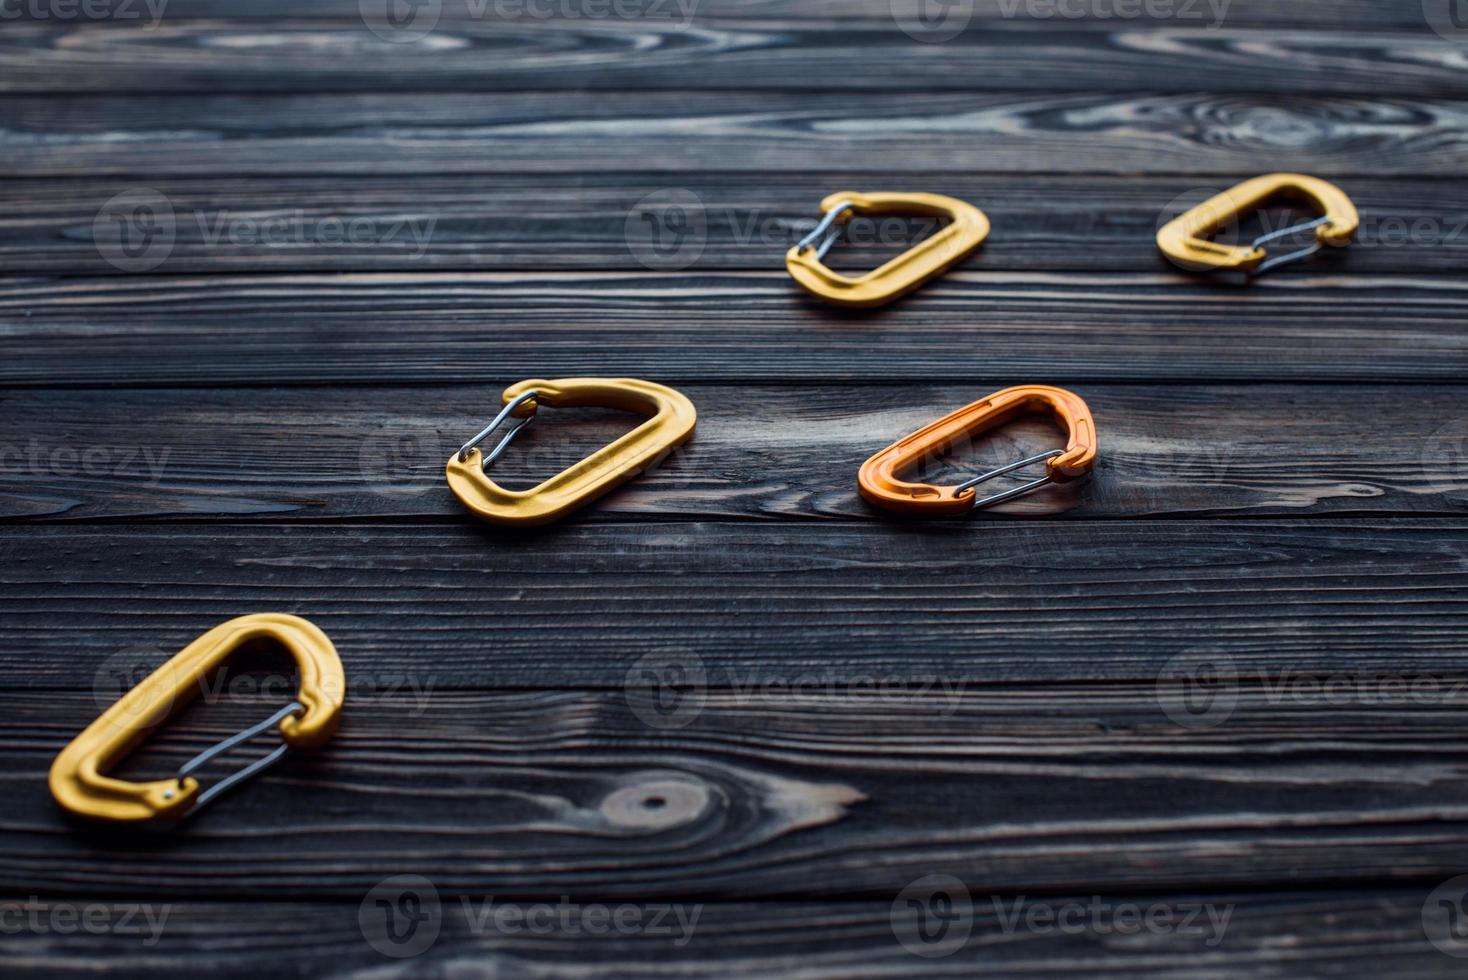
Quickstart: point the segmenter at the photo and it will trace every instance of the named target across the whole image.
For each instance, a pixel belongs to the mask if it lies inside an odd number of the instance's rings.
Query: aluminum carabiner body
[[[324,744],[335,733],[345,696],[345,675],[333,644],[321,630],[305,619],[287,614],[253,614],[231,619],[200,636],[116,701],[63,749],[50,768],[49,786],[59,806],[76,815],[104,821],[133,823],[178,820],[224,788],[276,761],[288,747],[311,748]],[[222,666],[240,647],[259,640],[276,642],[292,656],[300,676],[296,700],[273,718],[217,745],[183,767],[176,778],[137,783],[110,777],[106,774],[150,733],[199,693],[203,677]],[[189,773],[215,755],[263,729],[277,721],[283,745],[271,756],[205,792]]]
[[[1246,180],[1218,194],[1166,223],[1155,236],[1159,249],[1172,263],[1190,271],[1217,271],[1236,270],[1252,275],[1314,253],[1324,245],[1344,246],[1354,238],[1360,221],[1355,206],[1340,188],[1322,179],[1296,173],[1271,173]],[[1207,237],[1238,216],[1281,200],[1307,204],[1321,214],[1318,219],[1260,236],[1248,245],[1229,245],[1212,241]],[[1263,245],[1288,234],[1313,229],[1316,241],[1310,246],[1272,259]]]
[[[573,378],[554,380],[526,380],[506,388],[501,398],[505,407],[497,418],[447,461],[446,477],[452,491],[467,508],[484,520],[507,525],[537,525],[557,520],[657,464],[667,453],[690,438],[696,425],[696,410],[689,399],[672,388],[638,379]],[[497,485],[484,470],[494,461],[542,404],[553,407],[608,407],[650,416],[640,426],[569,468],[527,491],[511,491]],[[507,416],[523,419],[489,454],[482,454],[477,447]]]
[[[869,458],[858,471],[858,486],[862,497],[877,507],[908,514],[933,517],[956,515],[1018,495],[1012,491],[979,501],[973,489],[979,482],[1021,466],[1045,461],[1045,477],[1019,490],[1024,493],[1050,482],[1068,482],[1091,472],[1097,453],[1096,429],[1088,406],[1077,394],[1061,388],[1042,385],[1009,387],[965,406],[902,439]],[[1027,458],[960,484],[944,486],[902,480],[901,474],[925,459],[934,458],[950,451],[958,441],[998,426],[1019,415],[1031,412],[1050,412],[1067,433],[1066,448]]]
[[[949,269],[980,245],[989,234],[990,224],[986,215],[976,207],[955,198],[925,193],[870,193],[842,192],[829,195],[820,203],[823,218],[814,231],[786,252],[786,269],[799,285],[822,300],[839,306],[862,308],[884,305]],[[899,214],[950,219],[948,225],[878,268],[859,277],[850,277],[837,273],[824,264],[823,257],[835,238],[834,224],[847,222],[852,215],[890,215]]]

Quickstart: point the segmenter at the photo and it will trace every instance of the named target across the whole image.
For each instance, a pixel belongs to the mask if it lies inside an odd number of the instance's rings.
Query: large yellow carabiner
[[[590,502],[651,467],[693,434],[697,414],[691,401],[673,388],[637,379],[571,378],[555,380],[526,380],[506,388],[501,397],[505,407],[493,421],[447,460],[446,475],[451,490],[466,507],[483,519],[501,524],[536,525],[553,521]],[[511,491],[498,486],[485,471],[502,454],[516,434],[533,419],[537,405],[556,407],[600,406],[651,415],[640,426],[574,465],[528,491]],[[508,417],[513,415],[522,420],[483,458],[477,447]]]
[[[1190,271],[1238,270],[1255,275],[1282,264],[1306,257],[1325,245],[1342,246],[1352,241],[1360,221],[1353,203],[1339,187],[1321,179],[1297,173],[1272,173],[1246,180],[1218,194],[1168,222],[1156,233],[1157,246],[1171,262]],[[1229,245],[1210,241],[1208,237],[1237,216],[1282,199],[1308,204],[1318,210],[1321,217],[1259,236],[1249,245]],[[1317,240],[1310,246],[1272,258],[1262,246],[1268,242],[1313,229]]]
[[[989,234],[990,222],[981,210],[956,198],[924,193],[870,193],[842,192],[829,195],[820,202],[823,217],[817,227],[787,252],[786,265],[791,276],[806,290],[829,303],[846,307],[875,307],[893,300],[947,270],[979,246]],[[835,223],[847,221],[852,214],[873,215],[904,214],[951,219],[948,225],[899,256],[863,276],[852,278],[834,272],[821,261],[838,234]]]
[[[869,458],[858,472],[858,490],[868,502],[888,510],[930,517],[956,515],[1011,499],[1053,482],[1067,482],[1090,473],[1098,451],[1095,425],[1088,406],[1077,394],[1061,388],[1043,385],[1025,385],[1003,389],[959,409],[901,439]],[[923,460],[948,452],[958,440],[998,426],[1019,414],[1047,410],[1068,433],[1065,449],[1056,449],[1015,461],[954,486],[945,486],[908,482],[900,474]],[[1042,461],[1046,466],[1045,476],[1015,488],[978,500],[973,488],[994,477]]]
[[[324,633],[307,620],[287,614],[252,614],[229,620],[197,638],[102,713],[57,756],[50,770],[49,785],[54,798],[64,809],[79,816],[115,822],[165,821],[180,818],[225,790],[278,760],[290,748],[320,747],[335,733],[345,695],[344,671],[333,645]],[[137,783],[105,775],[155,728],[199,693],[201,680],[246,644],[261,640],[277,642],[292,655],[300,675],[296,700],[262,723],[216,745],[181,768],[176,778]],[[218,754],[278,723],[283,744],[269,755],[204,791],[189,773]]]

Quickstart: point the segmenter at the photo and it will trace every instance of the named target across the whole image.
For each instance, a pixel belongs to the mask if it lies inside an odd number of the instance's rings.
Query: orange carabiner
[[[941,195],[922,193],[870,193],[842,192],[829,195],[821,202],[822,218],[815,228],[786,253],[787,272],[807,291],[833,305],[858,308],[880,306],[897,298],[950,268],[981,244],[990,232],[990,221],[982,211],[964,201]],[[823,259],[839,232],[833,225],[848,220],[851,214],[873,215],[904,214],[950,219],[948,225],[899,256],[863,276],[853,278],[839,274],[825,265]]]
[[[1061,388],[1042,385],[1026,385],[1007,388],[972,403],[928,425],[875,454],[862,465],[857,476],[860,494],[870,503],[889,510],[925,516],[950,516],[1011,499],[1053,482],[1068,482],[1091,472],[1098,449],[1094,422],[1088,406],[1077,394]],[[950,451],[957,440],[994,428],[1023,413],[1048,410],[1069,434],[1066,447],[1027,457],[956,485],[941,486],[903,481],[898,475],[922,460]],[[1041,460],[1046,463],[1046,476],[979,501],[973,488],[989,479]]]

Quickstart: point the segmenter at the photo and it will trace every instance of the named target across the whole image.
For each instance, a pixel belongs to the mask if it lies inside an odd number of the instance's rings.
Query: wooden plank
[[[69,828],[43,785],[50,759],[119,689],[117,678],[86,692],[0,696],[1,786],[9,803],[0,835],[0,873],[19,893],[129,894],[144,860],[152,895],[271,899],[285,894],[357,899],[380,878],[410,868],[446,889],[518,897],[575,894],[607,898],[893,895],[919,876],[942,872],[999,892],[1153,890],[1399,881],[1436,883],[1460,873],[1468,816],[1468,776],[1461,768],[1468,680],[1437,678],[1434,690],[1415,695],[1403,676],[1391,704],[1374,685],[1275,691],[1253,683],[1230,690],[1229,711],[1192,728],[1172,720],[1156,687],[962,689],[935,684],[923,693],[861,682],[842,684],[790,673],[740,678],[745,687],[722,691],[685,685],[667,712],[669,691],[449,693],[431,686],[445,665],[423,662],[426,689],[389,693],[383,677],[352,676],[353,653],[345,646],[351,689],[341,731],[325,749],[298,754],[165,837]],[[268,714],[285,697],[288,678],[278,675],[272,697],[208,693],[117,770],[126,778],[165,778],[194,753]],[[268,674],[233,676],[225,687],[271,681]]]
[[[361,382],[440,383],[584,375],[645,377],[653,380],[767,382],[963,382],[979,377],[1023,381],[1462,381],[1468,364],[1468,287],[1455,278],[1346,276],[1350,255],[1333,252],[1298,274],[1263,277],[1245,290],[1179,272],[1095,275],[987,272],[980,256],[904,301],[869,315],[843,314],[808,298],[784,273],[613,273],[313,274],[249,277],[169,276],[0,280],[0,332],[7,338],[0,385],[246,385]]]
[[[612,91],[597,87],[575,93],[426,94],[389,91],[375,74],[372,94],[252,95],[111,95],[70,98],[62,115],[51,98],[18,96],[3,100],[7,136],[0,144],[0,171],[12,177],[131,176],[141,184],[176,176],[384,175],[626,172],[675,174],[674,185],[691,172],[821,173],[1018,173],[1039,181],[1044,174],[1202,175],[1232,181],[1266,170],[1297,170],[1321,176],[1460,176],[1468,162],[1468,101],[1444,99],[1337,98],[1297,95],[1288,100],[1188,93],[1152,94],[1010,92],[937,94],[809,92],[803,82],[798,101],[778,92]],[[1033,77],[1054,83],[1051,73],[1034,70]]]
[[[85,964],[86,976],[257,977],[266,974],[364,974],[389,970],[422,974],[558,977],[653,976],[747,978],[796,975],[812,979],[910,975],[967,977],[985,973],[1126,980],[1176,977],[1180,960],[1210,979],[1267,980],[1371,974],[1409,980],[1442,980],[1452,976],[1455,963],[1423,938],[1420,914],[1426,889],[1366,889],[1328,893],[1207,892],[1163,895],[989,896],[977,881],[952,930],[925,947],[916,932],[923,906],[894,908],[886,901],[740,903],[684,900],[674,903],[579,901],[504,902],[499,896],[435,894],[419,886],[427,917],[411,935],[399,925],[400,944],[387,937],[385,911],[356,903],[154,901],[124,922],[126,903],[40,900],[43,928],[9,936],[0,961],[14,980],[71,975],[72,964]],[[53,908],[93,904],[108,931],[59,933],[50,928]],[[1156,911],[1150,927],[1135,926],[1124,906]],[[369,896],[392,904],[403,892],[391,885]],[[601,918],[620,909],[621,925],[610,925]],[[900,945],[901,935],[927,956],[921,957]],[[1065,930],[1048,919],[1059,913],[1068,917]]]
[[[514,271],[678,269],[768,271],[779,268],[782,254],[814,222],[818,202],[833,191],[893,187],[887,174],[801,174],[771,179],[751,174],[618,174],[374,177],[343,181],[337,178],[169,178],[148,183],[167,205],[173,242],[150,273],[463,270]],[[1189,177],[952,176],[898,177],[904,190],[943,193],[976,203],[987,213],[995,229],[971,267],[995,271],[1144,271],[1162,268],[1153,238],[1160,224],[1225,187],[1226,180]],[[117,275],[109,248],[117,238],[106,217],[140,198],[137,183],[116,177],[74,180],[14,179],[0,185],[0,272]],[[1348,268],[1355,274],[1457,273],[1468,260],[1468,208],[1453,181],[1352,177],[1340,181],[1362,214],[1362,227],[1350,250]],[[860,219],[830,261],[870,269],[935,226],[929,220]]]
[[[1145,3],[1077,2],[1073,0],[955,0],[952,13],[977,30],[994,30],[1008,23],[1078,28],[1092,25],[1114,29],[1291,26],[1327,31],[1351,31],[1386,28],[1422,32],[1429,31],[1429,17],[1448,16],[1449,10],[1371,0],[1171,0],[1153,0]],[[774,25],[793,21],[808,29],[822,25],[842,26],[864,21],[876,26],[891,25],[918,12],[914,0],[739,0],[483,0],[429,0],[423,13],[450,27],[475,21],[537,24],[552,20],[665,22],[706,28],[726,22]],[[161,23],[205,19],[219,21],[274,21],[363,22],[363,11],[375,12],[357,0],[314,0],[308,9],[287,0],[168,0],[161,17],[155,18],[145,1],[99,7],[116,14],[95,19],[146,29],[155,19]],[[23,4],[6,9],[11,21],[62,21],[53,7]]]
[[[429,666],[444,685],[613,685],[645,654],[695,651],[712,670],[939,676],[972,682],[1153,680],[1170,658],[1204,649],[1229,655],[1245,670],[1457,671],[1468,614],[1468,527],[1462,521],[1024,521],[984,518],[916,527],[876,521],[806,524],[714,523],[564,524],[530,534],[499,531],[462,518],[441,523],[376,526],[99,526],[9,528],[0,541],[0,675],[9,687],[86,686],[107,659],[128,651],[153,650],[156,663],[210,626],[242,613],[279,609],[313,618],[334,638],[351,670],[382,674]]]
[[[404,27],[382,17],[369,32],[360,18],[341,21],[278,19],[268,25],[164,18],[148,31],[129,21],[100,21],[81,29],[66,21],[9,22],[0,49],[0,92],[429,91],[584,90],[590,87],[652,89],[768,89],[807,92],[816,78],[821,88],[857,91],[1197,91],[1202,76],[1212,92],[1438,97],[1468,95],[1468,76],[1458,58],[1461,38],[1436,34],[1425,24],[1401,33],[1378,28],[1356,32],[1233,28],[1218,10],[1196,0],[1196,18],[1148,24],[1100,21],[1082,28],[1064,21],[989,21],[968,30],[961,15],[941,28],[928,27],[915,9],[874,22],[704,21],[693,27],[670,2],[667,16],[640,18],[561,18],[415,20]],[[947,42],[922,44],[911,36],[939,38]]]
[[[453,451],[494,413],[498,387],[486,385],[390,388],[369,394],[360,388],[49,390],[0,392],[0,519],[48,521],[223,519],[234,521],[413,519],[463,521],[465,514],[444,483],[443,466]],[[1077,389],[1094,411],[1102,444],[1101,466],[1092,478],[1003,505],[992,513],[1064,517],[1410,515],[1468,516],[1467,389],[1460,386],[1086,386]],[[1001,378],[960,385],[681,386],[700,411],[698,435],[655,469],[583,514],[580,523],[625,519],[881,519],[856,493],[855,472],[867,456],[912,430],[1006,384]],[[548,411],[495,467],[496,480],[512,487],[533,486],[626,432],[631,415],[589,410]],[[1050,420],[1031,416],[976,440],[925,471],[930,479],[958,480],[1044,449],[1062,438]]]

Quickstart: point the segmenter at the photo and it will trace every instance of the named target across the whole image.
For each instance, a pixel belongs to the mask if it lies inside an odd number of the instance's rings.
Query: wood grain
[[[144,185],[167,177],[368,175],[666,173],[681,181],[689,172],[914,174],[951,173],[1104,175],[1199,175],[1233,182],[1262,171],[1295,170],[1326,177],[1379,176],[1458,178],[1468,160],[1468,103],[1436,88],[1430,98],[1228,95],[1192,91],[1164,94],[1070,91],[895,93],[812,92],[802,82],[798,97],[762,91],[624,91],[595,86],[576,92],[465,94],[386,91],[375,75],[371,94],[106,95],[70,97],[62,114],[53,98],[20,95],[3,101],[7,137],[0,144],[0,171],[11,177],[127,176]]]
[[[796,22],[808,30],[869,22],[877,26],[894,24],[894,9],[903,14],[916,13],[916,5],[906,0],[772,0],[698,0],[693,4],[661,0],[557,0],[553,5],[539,0],[442,0],[429,6],[446,25],[488,20],[536,24],[555,19],[681,21],[690,6],[693,25],[750,22]],[[1216,4],[1179,0],[1175,3],[1123,4],[1059,2],[1040,0],[961,0],[953,6],[980,29],[991,30],[1009,23],[1053,28],[1090,26],[1135,29],[1158,26],[1205,27],[1220,20]],[[1382,27],[1428,34],[1427,7],[1367,0],[1230,0],[1222,11],[1221,24],[1234,27],[1293,26],[1337,33]],[[169,0],[163,13],[167,21],[209,20],[227,22],[310,20],[338,28],[362,20],[364,5],[358,0],[314,0],[308,9],[287,0]],[[6,10],[12,20],[54,20],[44,7],[22,4]],[[147,14],[145,3],[127,4],[127,11]],[[106,18],[127,27],[126,18]]]
[[[674,896],[890,897],[920,875],[946,872],[987,891],[1166,891],[1218,886],[1403,881],[1435,884],[1460,872],[1468,798],[1461,716],[1468,703],[1468,678],[1446,681],[1415,699],[1404,681],[1389,703],[1369,684],[1305,696],[1249,684],[1229,691],[1231,711],[1210,728],[1182,727],[1165,713],[1155,686],[903,690],[874,683],[824,686],[820,676],[747,676],[731,691],[684,686],[671,713],[666,691],[449,693],[432,686],[441,663],[414,678],[424,686],[389,694],[385,678],[353,675],[351,647],[342,645],[351,685],[341,731],[325,749],[299,754],[170,834],[100,833],[65,825],[40,776],[53,754],[99,710],[93,695],[11,694],[0,700],[0,727],[10,748],[0,763],[8,816],[0,832],[0,873],[20,892],[124,892],[144,865],[153,895],[229,898],[293,895],[357,899],[381,877],[410,868],[446,889],[517,897],[568,894],[649,900]],[[161,778],[201,748],[268,714],[278,700],[226,694],[193,705],[121,771],[131,778]]]
[[[150,30],[122,21],[77,24],[64,21],[9,22],[0,51],[0,92],[317,91],[479,91],[623,88],[658,90],[769,89],[808,92],[814,77],[821,88],[863,91],[1196,91],[1201,84],[1218,93],[1294,93],[1436,97],[1468,94],[1459,41],[1425,29],[1396,32],[1381,28],[1355,32],[1235,28],[1201,0],[1190,17],[1143,24],[1099,21],[1081,27],[1062,21],[989,20],[969,30],[957,21],[947,42],[923,44],[904,31],[898,19],[817,23],[771,19],[689,23],[671,2],[652,17],[478,18],[439,20],[424,38],[416,23],[399,32],[388,24],[371,33],[359,18],[335,22],[287,19],[239,24],[166,17]],[[912,30],[927,37],[914,16]]]
[[[815,980],[844,980],[854,975],[956,977],[1007,971],[1104,980],[1177,977],[1176,962],[1223,980],[1290,980],[1302,976],[1388,975],[1405,980],[1439,980],[1453,976],[1454,962],[1428,945],[1419,919],[1426,888],[1379,888],[1328,893],[1297,891],[1274,894],[1207,892],[1173,895],[992,896],[974,893],[969,939],[948,956],[921,959],[898,944],[895,927],[914,933],[917,913],[877,901],[687,902],[681,910],[694,927],[687,943],[673,911],[653,930],[657,909],[647,904],[631,907],[629,921],[650,926],[633,934],[597,933],[596,908],[573,907],[563,921],[557,909],[549,929],[479,927],[488,896],[439,894],[439,933],[430,950],[415,958],[393,961],[366,945],[357,903],[169,901],[160,941],[147,947],[144,934],[49,934],[8,936],[8,975],[19,979],[78,975],[100,961],[119,974],[194,978],[204,969],[212,976],[255,978],[263,973],[314,976],[328,973],[383,976],[648,977],[764,978],[797,974]],[[1094,900],[1112,910],[1125,903],[1176,910],[1179,920],[1208,905],[1229,915],[1222,942],[1209,946],[1212,931],[1115,934],[1108,917],[1076,934],[1005,927],[1014,910],[1088,908]],[[546,903],[504,903],[529,913]],[[121,914],[123,902],[102,906]]]
[[[901,303],[866,316],[835,312],[806,296],[784,273],[328,274],[220,277],[13,278],[0,280],[0,323],[9,355],[0,362],[2,385],[244,385],[381,382],[429,384],[560,376],[627,376],[687,382],[970,382],[977,377],[1067,383],[1102,381],[1462,381],[1468,362],[1468,337],[1460,326],[1468,310],[1468,287],[1456,279],[1350,276],[1338,271],[1351,257],[1332,253],[1301,274],[1260,279],[1243,289],[1178,272],[1069,274],[987,272],[980,255]]]
[[[713,271],[778,269],[784,251],[813,224],[819,200],[840,189],[890,188],[947,194],[979,205],[995,227],[972,267],[995,271],[1134,272],[1161,269],[1154,238],[1160,224],[1224,187],[1228,180],[1193,177],[1124,177],[907,175],[799,172],[772,183],[764,176],[741,173],[497,175],[492,179],[449,175],[355,178],[165,178],[147,182],[172,208],[172,246],[152,274],[332,271],[605,271],[678,268]],[[1452,181],[1353,177],[1341,181],[1363,218],[1346,267],[1355,274],[1452,274],[1468,263],[1468,207]],[[74,181],[29,179],[0,182],[0,272],[111,275],[119,272],[99,246],[113,241],[95,223],[139,184],[122,178],[87,178]],[[867,220],[829,257],[839,268],[873,268],[933,227],[926,222],[895,219]],[[675,254],[666,262],[653,250],[653,222],[663,221]],[[677,253],[684,240],[699,243],[697,252]],[[686,217],[659,209],[692,205]]]
[[[354,387],[233,389],[31,390],[0,392],[0,519],[79,522],[106,520],[318,521],[427,519],[461,523],[468,518],[443,481],[444,462],[495,411],[500,384],[368,389]],[[1101,463],[1089,481],[1049,489],[988,513],[1071,519],[1157,516],[1296,517],[1354,514],[1468,517],[1468,405],[1459,386],[1361,387],[1336,385],[1085,385],[1077,388],[1093,410],[1101,437]],[[577,523],[647,519],[885,520],[856,494],[855,472],[863,460],[892,441],[1007,383],[996,377],[959,385],[680,386],[700,411],[698,434],[657,468],[581,514]],[[550,409],[495,466],[495,479],[514,488],[529,487],[570,466],[627,431],[633,416],[608,411]],[[1048,419],[1030,416],[974,441],[925,469],[929,479],[961,479],[1054,445],[1062,436]]]
[[[498,531],[459,519],[440,523],[375,526],[78,526],[11,528],[0,538],[0,675],[10,688],[86,689],[106,659],[130,650],[155,651],[157,662],[212,625],[239,614],[275,609],[307,616],[333,636],[351,671],[385,673],[429,665],[445,686],[613,685],[644,655],[695,652],[714,670],[941,676],[972,682],[1154,680],[1170,658],[1205,650],[1229,655],[1245,670],[1457,671],[1468,614],[1468,524],[1446,520],[1189,521],[1076,521],[991,519],[909,526],[877,521],[804,524],[660,522],[608,525],[570,523],[528,535]]]

